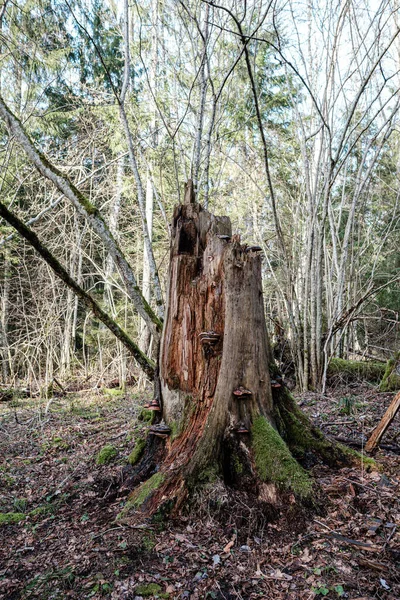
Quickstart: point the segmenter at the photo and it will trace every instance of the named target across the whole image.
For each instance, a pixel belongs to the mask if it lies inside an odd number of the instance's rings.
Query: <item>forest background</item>
[[[400,15],[397,0],[336,2],[250,1],[148,0],[140,2],[29,0],[16,3],[5,1],[0,12],[1,100],[1,201],[35,231],[44,246],[59,259],[75,282],[151,357],[153,350],[151,324],[141,318],[113,260],[113,250],[91,220],[91,212],[71,209],[69,193],[61,194],[52,175],[34,167],[45,157],[95,208],[128,261],[137,284],[156,317],[162,319],[169,253],[169,219],[174,205],[183,201],[183,183],[192,178],[199,202],[214,213],[228,215],[245,243],[261,245],[264,257],[263,276],[267,321],[277,357],[288,377],[295,372],[298,389],[324,389],[331,357],[387,360],[398,350],[400,297],[399,158]],[[59,280],[50,267],[3,220],[0,243],[0,353],[2,382],[48,393],[54,381],[84,376],[92,385],[117,379],[122,386],[137,371],[130,351]]]

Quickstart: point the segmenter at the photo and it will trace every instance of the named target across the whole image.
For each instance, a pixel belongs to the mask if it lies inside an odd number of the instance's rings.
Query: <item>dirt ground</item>
[[[249,523],[248,536],[242,526],[238,536],[235,514],[221,523],[205,508],[200,519],[188,513],[178,521],[164,525],[115,520],[126,500],[119,493],[128,456],[134,446],[134,439],[147,425],[137,420],[144,398],[132,391],[122,395],[114,389],[70,394],[52,401],[46,413],[46,404],[32,399],[1,403],[0,410],[0,521],[15,518],[18,522],[0,525],[0,598],[10,600],[30,598],[47,599],[132,599],[149,598],[271,599],[304,600],[319,597],[367,600],[374,598],[393,600],[400,599],[400,505],[399,500],[400,456],[387,450],[377,452],[380,471],[358,468],[333,471],[319,465],[313,467],[313,474],[326,496],[326,512],[302,520],[294,509],[292,521],[286,514],[267,524],[254,535],[250,508],[243,506],[243,516]],[[324,396],[307,394],[297,400],[303,409],[325,433],[363,443],[386,409],[394,394],[380,393],[372,386],[364,384],[346,388],[339,385]],[[398,416],[382,442],[388,445],[399,446],[400,420]],[[106,445],[113,445],[117,451],[109,464],[96,465],[96,455]],[[4,513],[15,513],[17,517],[4,517]]]

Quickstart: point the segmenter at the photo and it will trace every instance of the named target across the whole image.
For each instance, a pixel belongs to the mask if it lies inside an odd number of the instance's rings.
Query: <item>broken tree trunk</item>
[[[296,459],[308,464],[322,458],[331,463],[348,461],[350,452],[326,440],[298,409],[290,393],[285,387],[272,359],[265,322],[261,277],[261,247],[241,245],[239,235],[232,236],[230,220],[226,217],[215,217],[195,202],[192,187],[188,184],[184,204],[175,208],[172,223],[167,309],[160,349],[160,389],[149,408],[155,411],[157,423],[151,428],[144,453],[128,484],[135,487],[126,509],[141,509],[149,515],[156,512],[177,511],[187,496],[204,484],[223,483],[224,488],[249,496],[259,504],[274,503],[287,492],[304,499],[312,496],[312,483],[307,473]]]
[[[374,451],[382,438],[385,432],[395,417],[400,407],[400,391],[393,399],[385,414],[378,425],[373,431],[371,435],[366,444],[365,449],[369,453]]]

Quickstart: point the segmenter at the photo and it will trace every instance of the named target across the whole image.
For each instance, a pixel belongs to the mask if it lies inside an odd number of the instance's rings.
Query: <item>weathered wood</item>
[[[400,407],[400,391],[393,399],[385,414],[376,428],[375,428],[367,442],[365,449],[368,452],[372,452],[376,448],[385,432],[393,420],[397,413]]]
[[[160,350],[160,387],[155,396],[162,409],[153,419],[164,420],[171,432],[164,439],[157,438],[157,448],[148,443],[141,460],[135,468],[129,482],[142,482],[130,495],[131,506],[142,509],[147,515],[178,511],[188,496],[203,485],[213,482],[227,493],[239,493],[261,509],[277,506],[288,490],[303,500],[313,495],[311,480],[291,453],[292,447],[298,458],[308,460],[313,452],[332,463],[343,458],[343,451],[335,453],[334,444],[325,438],[298,410],[273,361],[265,322],[259,247],[241,244],[240,236],[232,235],[229,217],[215,217],[195,202],[190,181],[186,189],[185,203],[175,208],[171,226],[171,243],[166,312]],[[271,375],[276,384],[271,386]]]

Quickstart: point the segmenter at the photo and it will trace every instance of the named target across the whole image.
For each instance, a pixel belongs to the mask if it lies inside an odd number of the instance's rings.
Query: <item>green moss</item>
[[[144,449],[146,444],[146,440],[143,438],[137,438],[136,443],[134,448],[130,454],[128,458],[128,463],[133,466],[137,463],[143,454]]]
[[[235,471],[237,475],[242,475],[244,471],[244,467],[242,463],[237,455],[235,455],[233,459],[233,463]]]
[[[381,467],[374,459],[367,456],[357,451],[352,448],[346,448],[347,452],[359,463],[364,467],[365,467],[368,472],[373,471],[379,471]]]
[[[344,466],[354,463],[354,455],[350,452],[349,448],[340,444],[332,442],[325,437],[322,432],[313,425],[304,413],[297,406],[291,394],[285,387],[279,396],[279,403],[275,408],[274,417],[280,434],[290,449],[291,453],[299,460],[306,458],[308,454],[316,454],[327,464],[334,467],[340,465]]]
[[[49,451],[51,449],[68,450],[70,447],[69,443],[62,439],[61,437],[56,436],[51,439],[51,440],[44,443],[41,446],[42,451],[45,452]]]
[[[162,589],[160,585],[155,583],[149,583],[151,584],[146,584],[138,585],[135,590],[135,594],[139,596],[148,597],[156,595],[159,595]]]
[[[113,460],[115,459],[118,454],[117,450],[114,446],[110,445],[106,445],[101,449],[97,455],[96,460],[96,464],[99,465],[104,465],[108,464]]]
[[[104,395],[111,397],[120,397],[124,396],[125,392],[125,390],[118,388],[103,388],[102,391]]]
[[[147,409],[146,408],[142,408],[142,409],[138,416],[138,420],[142,421],[146,423],[152,423],[153,417],[155,416],[155,412]]]
[[[396,366],[400,363],[400,353],[397,353],[395,357],[387,362],[385,370],[380,386],[380,391],[384,392],[397,391],[400,387],[400,376],[397,372]]]
[[[6,525],[15,524],[26,518],[26,515],[22,513],[16,513],[11,512],[7,513],[0,513],[0,526],[2,525]]]
[[[156,545],[156,541],[153,535],[149,534],[151,535],[146,535],[142,538],[141,545],[141,546],[145,551],[150,552],[153,550]]]
[[[273,482],[284,488],[292,490],[297,495],[303,498],[310,496],[312,489],[312,482],[306,472],[297,462],[291,454],[289,449],[279,434],[263,416],[259,416],[254,421],[252,429],[252,443],[256,467],[259,477],[264,481]]]
[[[332,358],[328,367],[328,378],[333,376],[339,376],[347,382],[362,380],[373,382],[379,382],[383,378],[385,371],[385,364],[377,361],[354,361],[337,358]]]
[[[153,492],[161,486],[165,479],[165,476],[161,473],[156,473],[146,481],[141,484],[131,495],[127,503],[123,509],[117,517],[117,520],[125,516],[129,513],[131,509],[136,509],[141,507],[142,505]]]
[[[172,441],[178,437],[180,433],[180,429],[178,423],[175,421],[171,421],[169,424],[169,426],[171,430],[171,436],[170,436]]]
[[[40,506],[30,511],[29,516],[35,517],[38,516],[47,514],[52,511],[51,510],[49,506]]]
[[[163,482],[165,478],[162,473],[156,473],[145,482],[140,485],[131,498],[131,501],[135,507],[139,507],[142,505],[152,492],[159,488]]]
[[[201,483],[201,484],[214,483],[218,478],[218,471],[217,467],[213,466],[209,466],[203,470],[198,474],[197,481]]]

